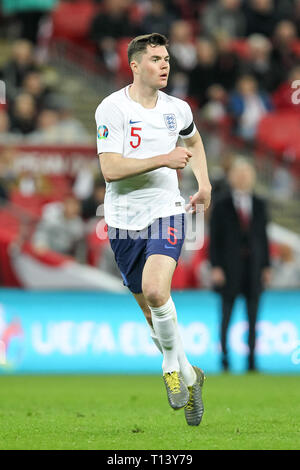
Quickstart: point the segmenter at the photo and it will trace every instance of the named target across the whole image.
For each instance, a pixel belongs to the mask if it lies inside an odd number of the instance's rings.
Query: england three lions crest
[[[170,131],[175,131],[177,128],[177,124],[175,114],[172,113],[168,114],[163,114],[166,126]]]

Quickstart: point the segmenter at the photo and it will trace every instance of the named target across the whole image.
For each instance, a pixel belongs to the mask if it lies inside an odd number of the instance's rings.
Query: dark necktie
[[[244,230],[247,230],[249,226],[249,222],[250,220],[249,215],[246,211],[241,209],[242,208],[238,208],[238,210],[237,210],[240,222],[241,225]]]

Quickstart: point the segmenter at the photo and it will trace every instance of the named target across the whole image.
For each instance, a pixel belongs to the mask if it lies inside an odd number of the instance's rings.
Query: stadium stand
[[[222,172],[222,154],[244,154],[255,161],[259,172],[259,186],[261,193],[271,198],[276,184],[289,185],[290,198],[270,200],[272,219],[298,232],[296,205],[299,197],[300,150],[299,129],[299,105],[293,104],[291,83],[299,76],[300,55],[299,22],[296,2],[278,1],[264,13],[268,21],[261,22],[259,1],[231,2],[220,0],[215,2],[184,0],[152,1],[109,0],[67,1],[50,2],[37,24],[36,42],[32,43],[18,32],[19,17],[12,11],[6,13],[4,33],[0,42],[1,60],[0,66],[2,80],[11,77],[6,104],[1,104],[0,135],[2,144],[13,145],[15,155],[1,177],[10,202],[27,216],[36,220],[41,216],[45,204],[61,200],[72,191],[80,168],[88,161],[96,164],[91,171],[92,181],[100,173],[95,154],[93,113],[97,104],[104,95],[128,82],[131,76],[127,60],[127,45],[133,35],[151,32],[151,24],[167,28],[170,41],[172,71],[167,91],[187,100],[191,105],[209,155],[209,165],[212,172]],[[230,112],[230,105],[237,81],[245,73],[258,79],[258,90],[271,104],[260,117],[250,140],[236,133],[236,119]],[[205,248],[191,259],[180,262],[172,286],[179,289],[206,286],[208,281],[199,278],[199,273],[205,273]],[[86,263],[98,268],[108,239],[99,240],[95,232],[96,220],[84,220],[87,227],[86,244]],[[22,224],[20,217],[11,216],[4,206],[1,210],[2,226],[15,237]],[[32,105],[32,97],[38,87],[40,91],[39,106]],[[17,103],[23,114],[22,121],[16,119],[14,111]],[[187,172],[181,178],[182,188],[191,183]],[[204,70],[209,71],[200,89],[199,78]],[[104,23],[112,28],[100,30],[95,26]],[[184,51],[186,61],[179,61],[180,51]],[[79,91],[85,88],[85,100]],[[169,19],[162,24],[161,17]]]

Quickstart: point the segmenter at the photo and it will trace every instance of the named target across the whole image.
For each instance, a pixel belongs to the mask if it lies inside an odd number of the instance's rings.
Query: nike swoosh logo
[[[164,245],[164,248],[169,249],[175,249],[175,247],[171,246]]]
[[[130,124],[134,124],[142,122],[143,121],[134,121],[130,120],[129,122]]]

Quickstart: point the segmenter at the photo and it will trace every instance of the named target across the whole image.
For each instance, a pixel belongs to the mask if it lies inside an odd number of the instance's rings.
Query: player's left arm
[[[190,200],[188,205],[186,208],[187,212],[192,208],[192,212],[196,212],[197,205],[203,205],[205,210],[209,207],[211,199],[211,189],[212,189],[208,173],[206,156],[203,144],[202,139],[198,131],[191,137],[184,139],[184,143],[188,150],[192,153],[192,157],[189,163],[197,180],[198,184],[198,191],[194,195],[190,196]]]

